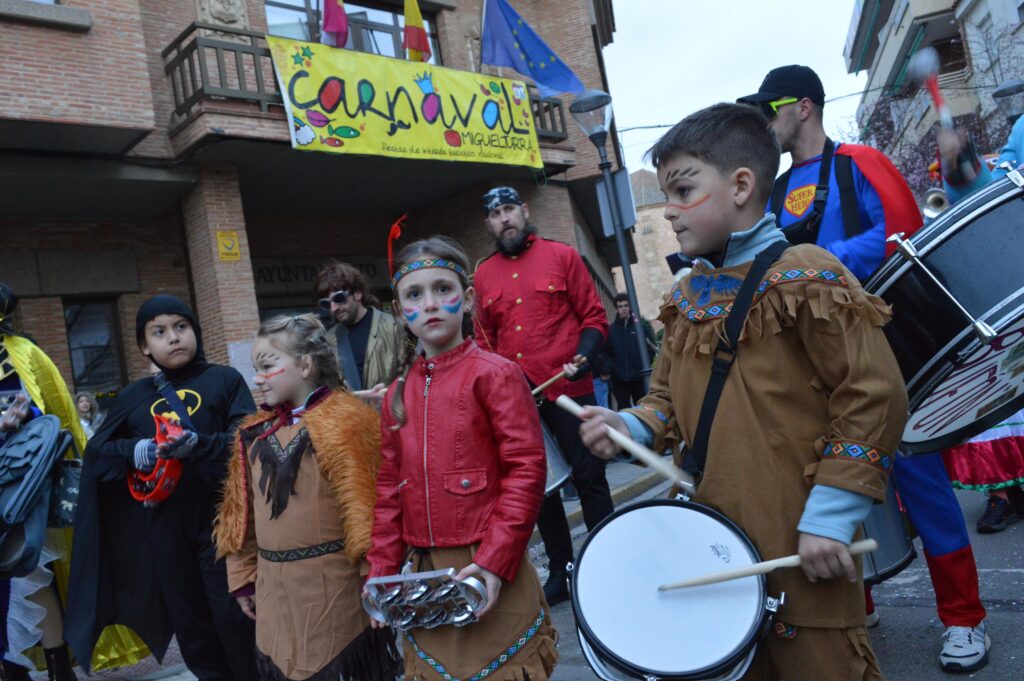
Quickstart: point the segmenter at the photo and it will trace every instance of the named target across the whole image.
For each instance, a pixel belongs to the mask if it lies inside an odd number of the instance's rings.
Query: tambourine
[[[487,605],[487,594],[485,585],[475,577],[468,577],[463,580],[455,580],[456,571],[453,567],[441,570],[384,576],[370,579],[365,583],[368,593],[363,602],[364,608],[371,617],[401,631],[407,631],[413,628],[432,628],[444,625],[465,626],[478,620],[476,614]]]
[[[129,471],[127,479],[130,494],[135,500],[143,502],[149,506],[155,505],[167,499],[177,486],[182,473],[182,463],[179,459],[158,457],[153,470],[148,473],[134,469]],[[179,437],[183,434],[183,429],[178,421],[165,418],[158,414],[154,414],[155,428],[156,433],[154,440],[158,445]]]

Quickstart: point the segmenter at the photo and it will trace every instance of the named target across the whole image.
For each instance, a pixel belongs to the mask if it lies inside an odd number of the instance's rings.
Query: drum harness
[[[706,463],[708,445],[713,422],[726,380],[737,354],[740,334],[758,286],[772,264],[776,262],[791,244],[785,241],[777,241],[758,253],[742,283],[724,325],[725,339],[720,339],[712,355],[712,367],[700,413],[693,443],[683,465],[683,470],[694,475],[695,483],[699,483]]]
[[[817,243],[820,222],[824,214],[829,188],[829,182],[833,158],[835,158],[835,172],[840,198],[840,205],[845,234],[848,239],[862,232],[863,226],[859,213],[852,169],[852,159],[846,155],[834,156],[835,144],[831,139],[826,137],[824,149],[821,156],[819,176],[812,205],[808,214],[796,222],[781,229],[791,244]],[[770,201],[770,210],[778,219],[782,210],[792,172],[792,167],[775,180]]]

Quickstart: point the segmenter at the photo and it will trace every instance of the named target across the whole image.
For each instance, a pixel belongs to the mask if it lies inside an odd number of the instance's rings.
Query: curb
[[[613,504],[617,507],[621,504],[629,501],[639,496],[660,484],[663,480],[656,471],[648,470],[642,474],[611,491]],[[583,514],[580,506],[565,515],[571,531],[583,523]],[[541,542],[539,532],[535,527],[529,543],[530,547]]]

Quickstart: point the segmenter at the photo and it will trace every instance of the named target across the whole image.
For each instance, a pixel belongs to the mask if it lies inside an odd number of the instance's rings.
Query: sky
[[[604,51],[610,91],[627,169],[631,172],[643,168],[642,155],[668,129],[625,130],[632,127],[675,123],[688,114],[706,106],[756,92],[766,73],[773,67],[797,63],[812,67],[822,80],[826,96],[825,117],[826,133],[838,139],[848,138],[866,79],[866,72],[856,75],[847,74],[843,52],[855,0],[617,0],[614,4],[616,28],[613,42]],[[857,94],[830,101],[834,96]],[[788,168],[788,154],[782,161]]]

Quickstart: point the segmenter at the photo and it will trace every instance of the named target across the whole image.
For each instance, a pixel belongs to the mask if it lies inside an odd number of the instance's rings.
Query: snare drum
[[[900,509],[895,486],[890,479],[885,503],[873,505],[869,514],[862,525],[862,529],[866,538],[874,538],[880,546],[876,551],[864,554],[862,558],[864,584],[869,585],[878,584],[894,576],[906,568],[916,557],[913,541],[907,529],[903,513]]]
[[[614,512],[593,529],[581,549],[571,578],[572,604],[583,654],[597,676],[606,681],[633,681],[657,678],[669,681],[738,679],[745,673],[770,622],[769,608],[778,605],[767,595],[764,575],[686,589],[658,592],[658,585],[722,570],[750,565],[761,560],[754,546],[736,525],[715,510],[695,503],[673,500],[656,500],[637,504]]]
[[[909,452],[929,452],[958,444],[997,424],[1024,406],[1024,276],[1019,259],[1024,247],[1024,189],[1005,177],[966,198],[910,237],[909,244],[918,252],[919,264],[897,251],[864,286],[893,306],[894,318],[884,328],[908,387],[910,417],[903,435],[903,446]]]

